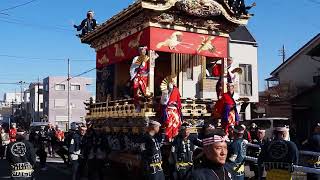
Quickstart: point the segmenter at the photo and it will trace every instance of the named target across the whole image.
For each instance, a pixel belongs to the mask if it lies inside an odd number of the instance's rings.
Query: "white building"
[[[259,86],[258,77],[258,47],[256,41],[249,31],[245,26],[240,26],[236,31],[230,34],[230,55],[234,60],[233,67],[239,67],[242,69],[243,73],[237,78],[236,82],[236,86],[238,86],[238,92],[241,98],[249,98],[249,103],[244,103],[241,108],[241,112],[240,113],[244,115],[243,119],[247,120],[251,120],[251,103],[255,103],[259,101],[259,91],[258,84]]]
[[[44,91],[43,96],[44,94],[44,116],[48,116],[48,121],[61,127],[65,129],[67,128],[68,120],[68,82],[66,81],[67,77],[53,77],[49,76],[43,80]],[[86,111],[84,102],[89,101],[90,97],[92,96],[87,89],[87,86],[91,84],[91,79],[87,78],[79,77],[70,79],[70,100],[69,104],[70,108],[70,122],[68,123],[75,122],[83,122],[86,114]]]
[[[22,101],[23,103],[23,93],[17,92],[13,93],[11,92],[9,93],[5,93],[4,96],[3,100],[4,106],[8,106],[7,107],[12,105],[13,104],[21,104]]]
[[[43,87],[42,83],[31,83],[29,87],[30,95],[30,112],[31,118],[33,122],[40,122],[43,115],[43,105],[44,107],[43,100]]]

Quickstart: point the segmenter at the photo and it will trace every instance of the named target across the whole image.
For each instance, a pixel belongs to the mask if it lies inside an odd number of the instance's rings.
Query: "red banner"
[[[149,48],[150,36],[150,30],[151,29],[147,28],[143,30],[125,38],[118,42],[108,46],[98,51],[96,57],[96,66],[99,70],[109,64],[114,64],[125,60],[129,60],[138,55],[138,47],[141,46],[148,46]]]
[[[145,29],[130,36],[120,41],[102,49],[97,52],[97,68],[101,68],[107,65],[117,63],[126,60],[131,60],[135,56],[139,54],[137,48],[142,45],[145,46],[152,50],[165,52],[178,53],[190,54],[199,55],[210,57],[217,57],[222,58],[227,57],[228,53],[228,38],[219,36],[211,36],[197,33],[193,33],[173,30],[151,27]]]
[[[210,57],[218,57],[222,58],[227,57],[228,47],[228,38],[224,37],[216,36],[211,36],[202,34],[186,32],[172,30],[156,28],[151,28],[151,49],[157,51],[162,51],[166,52],[179,53],[199,55]]]

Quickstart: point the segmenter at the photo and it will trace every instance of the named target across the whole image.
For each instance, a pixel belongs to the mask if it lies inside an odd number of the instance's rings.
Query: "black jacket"
[[[32,145],[28,141],[24,140],[18,140],[15,142],[13,142],[8,145],[6,157],[10,165],[11,169],[11,176],[14,178],[30,178],[32,175],[33,169],[36,163],[36,156],[35,151]]]
[[[227,180],[231,180],[232,178],[231,174],[229,173],[223,165],[220,165],[214,164],[205,159],[201,166],[193,171],[191,175],[188,179],[189,180],[223,180],[223,179]]]

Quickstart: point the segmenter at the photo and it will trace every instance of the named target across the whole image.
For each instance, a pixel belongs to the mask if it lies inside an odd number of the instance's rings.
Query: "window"
[[[65,89],[65,85],[63,84],[56,84],[55,86],[55,90],[60,91],[64,91]]]
[[[40,109],[41,109],[45,108],[42,106],[45,104],[41,103],[40,104]]]
[[[240,90],[240,95],[248,96],[252,96],[252,66],[248,64],[241,64],[239,65],[242,70],[242,73],[239,78]]]
[[[49,87],[47,83],[45,86],[45,91],[49,91]]]
[[[44,103],[45,108],[48,108],[48,101],[45,101],[45,105]]]
[[[55,99],[54,102],[54,107],[57,108],[65,108],[67,104],[67,100],[65,99]]]
[[[43,89],[39,89],[38,92],[39,94],[43,94]]]
[[[71,85],[70,89],[73,91],[80,91],[80,85]]]
[[[67,122],[68,120],[68,116],[56,116],[55,121],[58,122]]]
[[[70,105],[71,108],[76,108],[76,104],[72,103]]]

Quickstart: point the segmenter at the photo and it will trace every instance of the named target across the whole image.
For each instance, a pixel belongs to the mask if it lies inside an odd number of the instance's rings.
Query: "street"
[[[49,158],[47,162],[48,171],[44,171],[36,170],[36,171],[35,175],[37,180],[58,180],[56,179],[63,180],[70,180],[71,178],[71,170],[66,168],[66,166],[62,164],[62,161],[58,159],[55,159]],[[0,180],[10,179],[9,168],[8,164],[6,160],[0,160],[0,170],[1,168],[0,175]]]

